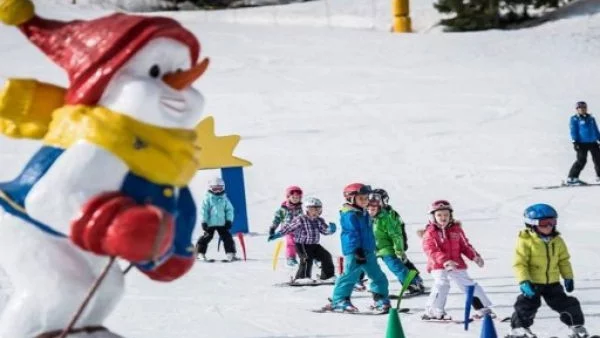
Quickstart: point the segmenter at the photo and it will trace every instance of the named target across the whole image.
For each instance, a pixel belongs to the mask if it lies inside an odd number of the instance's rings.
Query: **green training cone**
[[[386,338],[406,338],[402,328],[399,316],[397,309],[393,308],[389,310],[387,326],[386,334]]]

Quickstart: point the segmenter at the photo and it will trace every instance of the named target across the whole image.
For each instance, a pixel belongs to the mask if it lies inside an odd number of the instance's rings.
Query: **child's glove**
[[[565,279],[564,282],[565,290],[569,293],[573,292],[574,288],[574,280],[572,279]]]
[[[574,151],[575,150],[577,151],[580,150],[580,144],[577,142],[573,142]]]
[[[332,222],[330,222],[328,228],[328,232],[331,234],[335,233],[337,228],[336,224]]]
[[[367,261],[364,251],[362,248],[357,248],[356,250],[355,248],[354,256],[357,264],[361,265],[366,263]]]
[[[276,225],[275,227],[274,225],[270,227],[269,230],[269,234],[270,236],[274,234],[275,234],[276,229]]]
[[[524,281],[520,283],[520,289],[523,295],[528,298],[533,298],[536,294],[536,292],[533,286],[530,281]]]
[[[276,232],[276,233],[269,235],[268,240],[269,243],[271,241],[282,237],[282,234],[280,232]]]
[[[407,259],[406,253],[404,252],[396,252],[396,256],[404,263],[406,263]]]
[[[484,264],[484,260],[480,256],[476,256],[473,261],[481,268],[483,268]]]
[[[443,267],[444,265],[445,270],[449,271],[453,271],[454,270],[458,267],[458,263],[455,262],[451,260],[447,260],[449,261],[444,262]]]
[[[224,225],[227,230],[230,230],[232,226],[232,222],[228,220],[226,220]]]
[[[201,226],[203,230],[203,231],[207,232],[208,230],[208,224],[204,222],[201,224]]]

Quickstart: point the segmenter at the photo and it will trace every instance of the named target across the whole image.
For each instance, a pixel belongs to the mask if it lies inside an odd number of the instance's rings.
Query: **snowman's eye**
[[[183,71],[181,68],[177,68],[176,71],[176,73],[179,73]]]
[[[155,65],[152,66],[149,71],[149,75],[154,78],[158,78],[161,74],[161,70],[159,66],[155,64]]]

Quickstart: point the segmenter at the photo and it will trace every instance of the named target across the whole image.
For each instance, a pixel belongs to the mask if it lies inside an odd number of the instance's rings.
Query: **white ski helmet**
[[[224,190],[225,186],[225,184],[222,178],[218,177],[214,177],[216,178],[212,178],[209,182],[209,188],[211,191],[216,190]]]
[[[322,203],[321,200],[315,197],[310,197],[305,200],[304,205],[306,208],[313,207],[322,207]]]

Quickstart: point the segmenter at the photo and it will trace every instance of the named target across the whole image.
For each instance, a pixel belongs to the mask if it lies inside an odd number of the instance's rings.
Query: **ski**
[[[197,260],[205,263],[213,263],[217,261],[214,259],[207,259],[197,258]]]
[[[336,281],[326,281],[312,280],[312,282],[310,283],[300,283],[292,281],[274,284],[274,286],[283,287],[311,287],[327,285],[334,285]]]
[[[581,183],[577,184],[568,184],[564,181],[562,181],[561,184],[554,185],[538,186],[534,186],[533,189],[544,190],[553,189],[564,188],[585,187],[589,187],[600,186],[600,182],[589,183],[581,181]]]
[[[415,297],[426,296],[430,295],[431,290],[429,289],[431,288],[426,288],[424,292],[420,293],[406,293],[406,292],[402,295],[402,299],[414,298]],[[397,294],[394,294],[390,293],[389,298],[392,299],[397,299],[399,298]]]
[[[460,324],[464,324],[464,320],[458,320],[451,318],[442,319],[430,318],[425,318],[428,316],[422,316],[421,319],[423,322],[438,323],[449,323]],[[474,321],[473,320],[472,317],[469,321],[470,322]]]
[[[427,319],[421,318],[421,320],[425,322],[444,323],[464,324],[465,323],[465,319]],[[503,322],[509,322],[511,318],[512,317],[506,317],[502,318],[498,317],[493,318],[494,321]],[[475,321],[480,321],[484,319],[482,318],[478,318],[473,317],[469,318],[469,323],[471,323]]]
[[[389,311],[376,311],[371,309],[364,311],[332,311],[325,307],[318,309],[312,309],[309,311],[316,313],[330,313],[339,314],[358,315],[375,316],[380,315],[384,315],[389,313]],[[400,313],[411,314],[413,313],[410,308],[401,308],[397,310]]]
[[[198,261],[206,263],[213,263],[217,262],[217,260],[213,259],[205,259],[197,258]],[[221,259],[220,261],[219,259],[218,262],[225,263],[230,263],[240,260],[238,259],[231,260],[225,259]]]

